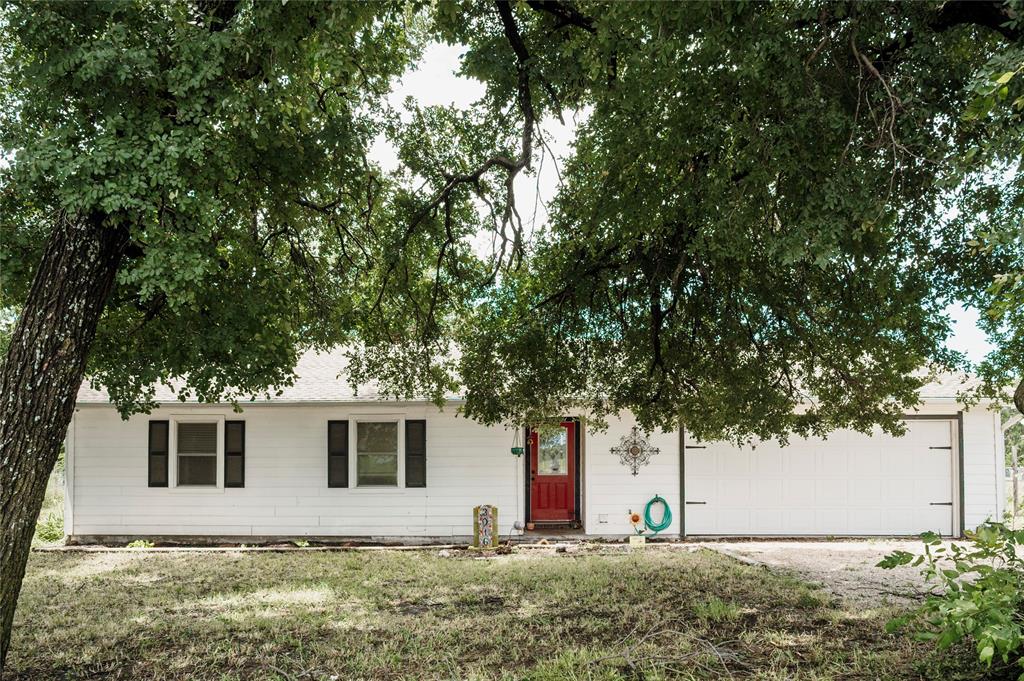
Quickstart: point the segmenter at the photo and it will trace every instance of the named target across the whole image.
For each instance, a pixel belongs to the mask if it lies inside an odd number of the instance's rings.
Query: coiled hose
[[[656,534],[667,529],[671,525],[673,517],[671,510],[666,500],[659,495],[655,495],[645,506],[644,515],[644,520],[646,528]],[[659,502],[663,508],[662,516],[660,522],[655,523],[652,518],[651,511],[652,507]]]

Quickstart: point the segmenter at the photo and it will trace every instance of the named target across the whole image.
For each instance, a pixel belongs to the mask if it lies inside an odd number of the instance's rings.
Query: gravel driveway
[[[920,554],[923,544],[918,540],[875,540],[825,541],[786,541],[708,542],[702,546],[748,563],[763,565],[772,570],[787,571],[822,588],[835,596],[868,606],[884,603],[905,604],[919,599],[932,590],[920,575],[920,567],[903,567],[887,571],[875,566],[882,558],[896,549]]]

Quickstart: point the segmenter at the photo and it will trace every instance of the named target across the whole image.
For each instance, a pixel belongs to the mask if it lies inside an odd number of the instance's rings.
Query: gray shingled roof
[[[259,396],[255,402],[373,402],[388,399],[381,396],[375,384],[360,386],[358,391],[354,391],[348,381],[345,370],[348,363],[342,347],[325,352],[308,351],[300,359],[296,367],[296,379],[292,385],[282,388],[281,395],[275,395],[269,400]],[[86,380],[78,393],[78,404],[109,403],[109,398],[105,390],[93,388]],[[170,386],[161,384],[156,387],[155,400],[160,403],[180,402],[172,387],[182,385],[178,380]],[[196,402],[194,397],[185,402]],[[458,399],[456,395],[449,399]]]
[[[349,385],[346,374],[347,360],[342,347],[325,352],[308,351],[300,359],[296,368],[296,379],[293,385],[283,388],[281,394],[273,396],[270,400],[260,396],[255,402],[374,402],[388,400],[381,396],[375,384],[362,385],[357,392]],[[961,374],[945,374],[923,387],[921,394],[922,400],[956,398],[957,393],[978,385],[977,379]],[[86,380],[78,393],[78,404],[104,404],[109,402],[106,391],[93,388]],[[180,402],[170,385],[157,385],[155,400],[160,403]],[[454,400],[462,399],[456,395],[450,395],[447,399]],[[196,402],[194,397],[186,402]]]

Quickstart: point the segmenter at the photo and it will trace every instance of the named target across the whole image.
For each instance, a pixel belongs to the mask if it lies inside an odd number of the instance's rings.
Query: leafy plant
[[[46,514],[45,518],[41,517],[36,526],[35,533],[35,538],[38,543],[54,543],[60,541],[64,536],[63,518],[61,514],[52,512]]]
[[[146,549],[154,547],[154,543],[151,541],[140,539],[131,542],[127,544],[127,548],[144,548]]]
[[[32,541],[34,545],[55,543],[61,541],[64,537],[64,526],[63,519],[64,500],[62,486],[59,481],[58,468],[63,469],[63,448],[54,471],[52,475],[46,490],[43,504],[35,523],[35,530]]]
[[[888,569],[904,566],[924,566],[923,573],[927,580],[942,586],[942,594],[929,596],[920,608],[888,622],[887,631],[894,631],[906,626],[912,626],[918,639],[935,641],[942,650],[964,639],[975,641],[979,661],[989,667],[996,660],[1024,668],[1024,558],[1019,548],[1024,542],[1024,530],[1013,530],[1001,523],[989,522],[967,534],[968,543],[945,546],[937,533],[922,534],[925,552],[921,555],[899,550],[885,557],[877,566]],[[1024,679],[1023,669],[1019,678]]]
[[[308,541],[306,540],[296,540],[292,543],[297,547],[302,548],[306,548],[310,545]]]

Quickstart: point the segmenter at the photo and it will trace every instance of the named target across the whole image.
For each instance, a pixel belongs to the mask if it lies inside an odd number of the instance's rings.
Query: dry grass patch
[[[605,553],[480,560],[460,551],[448,558],[429,552],[206,553],[122,554],[35,553],[30,561],[5,678],[18,679],[441,679],[682,679],[977,678],[969,658],[956,653],[939,657],[929,647],[882,630],[892,611],[849,608],[797,581],[711,553],[655,550],[630,555],[610,547]]]

